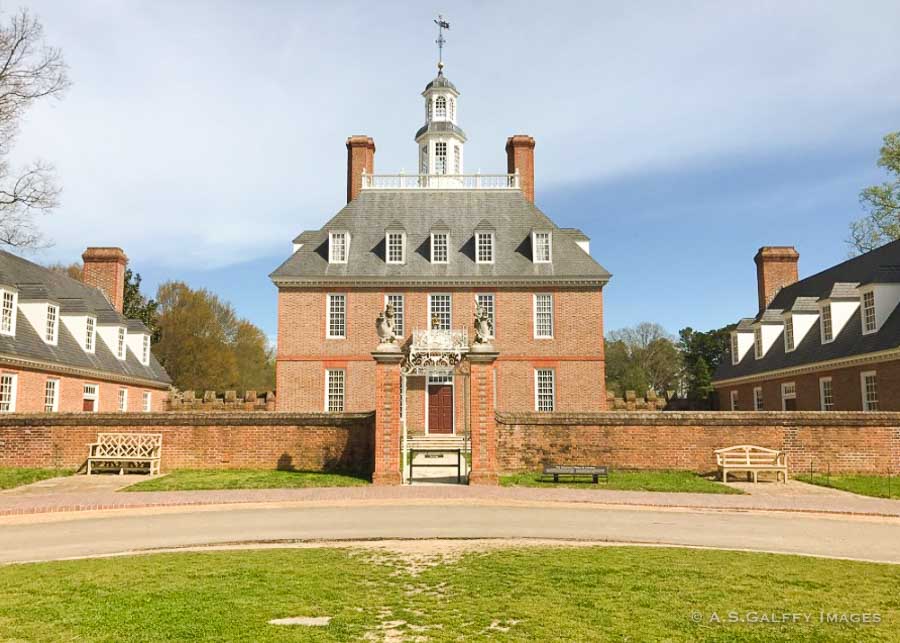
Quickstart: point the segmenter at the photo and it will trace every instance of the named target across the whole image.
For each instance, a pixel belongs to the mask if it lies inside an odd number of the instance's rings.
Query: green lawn
[[[50,478],[71,475],[74,471],[63,469],[31,468],[0,468],[0,489],[8,489],[28,484]]]
[[[790,556],[682,549],[620,547],[530,548],[471,553],[413,574],[399,554],[323,549],[182,553],[0,567],[0,632],[3,640],[52,641],[271,641],[426,640],[643,641],[709,641],[756,642],[897,641],[900,636],[900,576],[895,566]],[[270,619],[294,617],[333,617],[326,627],[268,625]],[[872,624],[821,622],[821,613],[867,615]],[[798,623],[770,622],[784,614],[801,614]]]
[[[610,470],[608,484],[601,481],[596,485],[591,482],[590,478],[585,478],[579,481],[569,481],[564,478],[558,483],[541,481],[541,473],[526,473],[501,476],[500,483],[504,486],[549,487],[561,487],[595,489],[629,490],[671,492],[684,492],[738,494],[743,492],[713,480],[688,471],[622,471]]]
[[[821,474],[802,474],[794,476],[795,480],[821,486],[826,486],[862,495],[884,498],[893,498],[900,499],[900,476],[894,476],[889,479],[887,476],[867,475],[834,475],[828,476]]]
[[[126,487],[124,491],[171,491],[194,490],[240,489],[292,488],[335,486],[356,486],[370,484],[367,479],[350,475],[311,472],[245,469],[233,470],[175,470],[164,476],[154,478]]]

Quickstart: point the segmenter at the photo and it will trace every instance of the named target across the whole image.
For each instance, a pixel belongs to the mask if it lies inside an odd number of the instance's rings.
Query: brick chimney
[[[360,135],[348,137],[346,144],[348,154],[347,167],[347,199],[348,203],[357,197],[362,187],[362,181],[361,176],[364,169],[367,174],[372,174],[374,170],[375,143],[371,137]]]
[[[125,270],[127,262],[127,257],[121,248],[113,247],[88,247],[82,256],[83,262],[83,280],[85,284],[98,288],[102,291],[118,313],[123,311],[125,278]]]
[[[798,281],[798,266],[799,254],[793,246],[768,246],[760,248],[754,259],[757,266],[757,272],[759,307],[760,312],[765,309],[781,289]]]
[[[515,135],[508,138],[506,145],[506,149],[508,160],[508,173],[512,174],[518,171],[521,191],[530,202],[534,203],[534,154],[535,140],[529,135]]]

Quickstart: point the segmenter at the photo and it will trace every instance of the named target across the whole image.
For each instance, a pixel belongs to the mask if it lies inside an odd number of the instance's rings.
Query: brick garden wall
[[[373,463],[373,417],[371,413],[328,415],[323,414],[197,413],[159,413],[155,414],[105,414],[13,415],[0,417],[0,467],[80,467],[85,461],[89,444],[95,441],[99,432],[143,432],[163,434],[162,471],[178,468],[275,468],[320,471],[343,471],[366,475],[371,474]]]
[[[790,471],[809,470],[810,462],[816,471],[850,472],[900,473],[900,413],[806,412],[783,413],[665,412],[661,413],[613,413],[579,414],[498,413],[498,464],[501,472],[537,471],[546,463],[608,465],[615,468],[672,469],[707,472],[716,470],[715,449],[741,444],[752,444],[787,451]]]

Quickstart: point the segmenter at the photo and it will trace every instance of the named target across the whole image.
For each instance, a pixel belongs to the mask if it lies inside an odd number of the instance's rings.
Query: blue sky
[[[13,161],[42,158],[55,164],[64,189],[61,208],[40,222],[54,246],[34,256],[39,261],[74,261],[86,245],[120,245],[152,295],[159,282],[176,278],[217,292],[272,337],[276,329],[276,294],[266,275],[289,254],[291,240],[300,230],[318,227],[345,203],[345,137],[362,133],[375,137],[377,172],[411,171],[417,163],[413,135],[424,119],[420,92],[435,73],[434,16],[441,10],[452,23],[445,55],[446,74],[462,92],[457,112],[467,134],[466,171],[504,171],[506,136],[524,132],[536,137],[536,201],[561,226],[581,227],[592,239],[592,255],[615,275],[606,290],[607,329],[656,320],[672,333],[685,326],[710,329],[756,312],[754,253],[760,245],[796,244],[803,276],[847,258],[847,223],[860,215],[859,189],[885,178],[875,164],[882,135],[900,128],[900,4],[893,2],[782,2],[720,3],[457,2],[445,7],[416,2],[352,3],[81,0],[77,3],[36,0],[28,5],[44,22],[48,41],[64,49],[74,85],[63,101],[37,106],[24,124]]]

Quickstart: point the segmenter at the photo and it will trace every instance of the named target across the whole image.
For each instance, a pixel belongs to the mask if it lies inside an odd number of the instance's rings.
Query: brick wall
[[[371,413],[330,415],[320,414],[295,415],[283,414],[208,414],[155,413],[130,415],[112,414],[9,415],[0,417],[0,466],[47,467],[80,467],[85,461],[89,444],[95,441],[99,432],[146,432],[163,434],[162,469],[187,468],[292,468],[316,471],[345,471],[367,475],[372,472],[373,430]]]
[[[791,472],[807,471],[811,463],[816,471],[849,472],[900,472],[900,413],[768,413],[680,412],[676,413],[614,413],[576,414],[498,413],[498,459],[501,472],[539,470],[546,463],[608,465],[615,468],[672,469],[707,472],[716,470],[714,449],[743,444],[752,444],[786,451]]]

